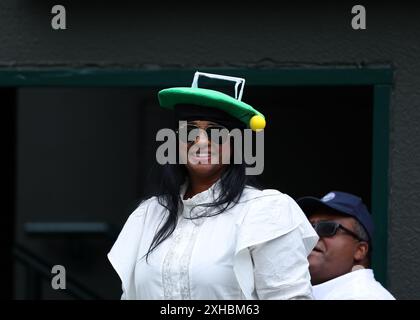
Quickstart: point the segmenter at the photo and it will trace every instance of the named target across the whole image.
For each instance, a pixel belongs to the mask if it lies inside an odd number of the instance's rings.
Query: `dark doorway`
[[[331,190],[345,191],[359,195],[370,208],[371,191],[373,87],[346,87],[312,86],[308,87],[247,87],[243,100],[259,109],[267,118],[267,127],[265,131],[265,170],[261,177],[261,181],[268,187],[277,189],[290,195],[295,198],[307,195],[322,196]]]
[[[7,236],[9,243],[14,238],[36,255],[49,263],[66,265],[69,273],[102,298],[118,298],[120,294],[120,281],[107,260],[106,255],[127,217],[138,201],[151,188],[150,175],[156,164],[156,134],[159,129],[173,126],[171,113],[158,107],[157,93],[160,88],[36,88],[18,89],[18,172],[16,235]],[[265,168],[260,180],[266,188],[275,188],[295,198],[305,195],[321,196],[331,190],[341,190],[359,194],[370,206],[372,153],[372,87],[341,86],[337,87],[329,86],[311,87],[247,86],[244,91],[243,100],[259,109],[268,118],[265,134]],[[99,222],[114,226],[116,232],[108,238],[68,237],[58,234],[28,233],[28,222]],[[3,89],[2,99],[6,101],[10,131],[14,133],[15,90]],[[17,297],[25,297],[25,289],[23,272],[16,274]],[[62,293],[54,292],[45,281],[42,298],[63,298]],[[13,215],[8,215],[7,225],[13,230]],[[13,143],[9,153],[14,154]],[[9,181],[14,186],[14,178]]]

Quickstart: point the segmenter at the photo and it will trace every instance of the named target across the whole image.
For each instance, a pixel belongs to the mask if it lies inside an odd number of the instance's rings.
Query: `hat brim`
[[[354,217],[354,216],[351,212],[350,213],[348,208],[335,204],[328,204],[315,197],[314,197],[306,196],[308,197],[303,197],[296,200],[297,203],[308,218],[312,214],[315,209],[323,208],[326,209],[332,209],[336,211],[341,214]]]
[[[203,88],[179,87],[162,89],[158,94],[158,99],[161,107],[172,109],[178,104],[189,104],[215,108],[222,110],[241,121],[249,128],[249,122],[252,117],[256,115],[264,116],[251,106],[228,95],[217,91]]]

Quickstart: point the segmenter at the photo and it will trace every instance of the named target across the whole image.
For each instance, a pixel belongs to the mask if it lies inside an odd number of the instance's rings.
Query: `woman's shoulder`
[[[261,203],[262,202],[282,202],[287,203],[291,201],[294,202],[294,201],[290,196],[275,189],[260,189],[250,186],[245,186],[240,202],[251,202],[249,203],[257,202]]]
[[[130,217],[139,217],[144,216],[150,209],[154,209],[157,207],[155,206],[160,206],[158,199],[156,196],[151,196],[153,197],[150,197],[141,201],[140,202],[136,209],[131,213]]]
[[[244,212],[244,221],[248,221],[252,224],[259,222],[264,224],[270,220],[270,223],[281,224],[284,226],[295,226],[300,223],[304,215],[298,205],[290,196],[275,189],[258,189],[250,187],[251,188],[246,187],[240,201],[243,207],[247,208]]]
[[[287,234],[296,229],[297,229],[303,241],[307,254],[311,251],[317,242],[318,237],[303,212],[293,198],[286,194],[274,189],[266,189],[260,190],[253,188],[246,188],[243,197],[249,204],[244,208],[242,218],[240,221],[239,234],[239,248],[249,247],[258,244],[260,244]]]

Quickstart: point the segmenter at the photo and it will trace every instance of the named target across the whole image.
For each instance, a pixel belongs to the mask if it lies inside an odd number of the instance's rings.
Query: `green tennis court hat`
[[[158,99],[161,107],[171,109],[178,105],[186,104],[218,109],[225,112],[244,123],[246,127],[250,128],[255,131],[259,131],[264,129],[266,124],[265,117],[251,106],[241,101],[245,80],[246,79],[222,75],[198,72],[197,71],[194,76],[193,82],[191,87],[177,87],[160,90],[158,94]],[[198,80],[200,76],[216,79],[231,81],[235,82],[235,98],[219,91],[202,88],[198,88]],[[240,91],[237,90],[240,85]]]

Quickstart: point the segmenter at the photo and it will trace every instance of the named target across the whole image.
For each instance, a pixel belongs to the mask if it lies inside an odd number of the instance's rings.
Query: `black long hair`
[[[146,255],[146,262],[150,253],[174,232],[177,222],[179,212],[183,210],[183,205],[180,193],[180,188],[185,182],[188,175],[187,171],[184,165],[176,164],[166,164],[161,166],[159,174],[159,182],[153,195],[157,197],[158,203],[167,209],[167,214],[162,218],[161,225],[154,237]],[[254,176],[245,174],[246,164],[243,163],[239,164],[227,164],[219,180],[221,191],[213,203],[205,203],[197,205],[198,207],[217,208],[217,211],[209,215],[201,215],[198,217],[208,217],[217,215],[224,212],[238,203],[245,187],[248,186],[261,189],[261,187]],[[193,216],[188,219],[194,219]]]

